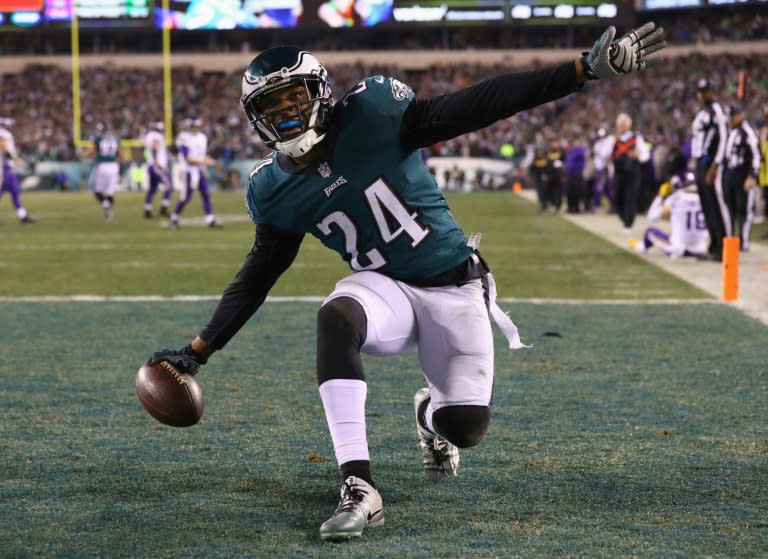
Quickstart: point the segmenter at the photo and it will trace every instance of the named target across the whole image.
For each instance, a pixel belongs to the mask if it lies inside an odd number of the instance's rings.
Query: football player
[[[207,166],[214,164],[213,159],[207,154],[208,140],[207,136],[202,130],[202,119],[195,117],[188,120],[189,130],[180,132],[177,138],[178,158],[184,170],[184,194],[176,205],[170,217],[171,227],[179,228],[180,215],[193,196],[195,190],[199,190],[205,215],[206,225],[211,228],[219,228],[212,207],[206,170]]]
[[[89,178],[90,187],[103,210],[105,220],[111,220],[113,216],[113,209],[115,197],[118,187],[120,175],[120,166],[122,155],[119,139],[112,133],[107,124],[103,123],[97,123],[96,132],[92,139],[92,143],[84,152],[84,158],[95,158],[95,165]]]
[[[160,211],[160,215],[168,217],[169,213],[170,200],[173,190],[168,162],[168,153],[164,131],[165,127],[163,121],[151,122],[148,131],[144,138],[145,148],[145,158],[148,164],[149,180],[148,190],[145,197],[144,210],[144,218],[152,218],[153,202],[154,197],[162,185],[163,194]]]
[[[0,197],[7,192],[10,194],[12,203],[15,209],[20,222],[24,224],[34,223],[33,218],[28,213],[21,201],[20,194],[21,190],[18,177],[15,172],[14,165],[23,162],[17,153],[14,136],[10,129],[15,123],[15,119],[5,117],[0,119],[0,160],[2,161],[0,175]]]
[[[659,193],[652,202],[647,214],[648,221],[670,220],[671,234],[656,227],[647,227],[641,241],[631,239],[628,245],[639,252],[645,253],[654,246],[658,248],[666,255],[672,258],[687,256],[703,259],[707,256],[709,236],[697,188],[695,174],[691,172],[685,172],[671,178],[671,180],[662,184]]]
[[[316,360],[319,391],[342,480],[340,502],[330,518],[319,527],[322,539],[344,539],[360,536],[365,528],[384,522],[382,499],[372,476],[366,432],[365,404],[368,391],[360,353],[381,356],[417,352],[426,385],[413,398],[417,434],[427,477],[438,483],[457,477],[460,449],[479,444],[489,426],[494,364],[492,320],[501,328],[512,348],[524,347],[515,325],[496,303],[495,281],[478,249],[479,234],[467,236],[454,219],[446,201],[420,155],[420,148],[484,127],[517,112],[577,92],[587,80],[609,78],[658,64],[660,59],[647,57],[665,46],[661,30],[650,23],[614,41],[615,28],[610,27],[581,58],[549,68],[500,76],[438,98],[420,98],[398,79],[378,75],[361,80],[334,104],[326,70],[312,54],[294,47],[274,47],[255,57],[243,76],[241,104],[255,132],[275,151],[255,166],[247,183],[246,203],[256,229],[255,244],[206,325],[186,348],[156,351],[147,362],[168,361],[192,375],[232,338],[264,301],[271,287],[295,259],[304,235],[311,234],[346,261],[353,273],[340,280],[318,310]]]

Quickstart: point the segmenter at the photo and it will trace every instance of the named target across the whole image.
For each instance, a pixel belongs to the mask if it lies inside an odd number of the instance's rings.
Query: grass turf
[[[480,446],[463,452],[461,477],[447,486],[430,485],[420,470],[410,399],[422,382],[415,358],[366,359],[369,382],[369,434],[375,474],[384,498],[386,524],[367,531],[361,541],[323,545],[316,531],[336,505],[339,481],[314,379],[314,315],[318,303],[269,302],[200,375],[207,408],[201,424],[187,430],[164,427],[147,416],[134,396],[134,372],[152,350],[185,343],[207,319],[215,302],[1,302],[3,351],[0,391],[4,412],[0,428],[0,554],[4,557],[669,557],[758,557],[768,555],[765,326],[714,300],[711,304],[505,304],[533,349],[510,352],[498,338],[494,416],[488,436]],[[27,195],[27,206],[41,221],[30,227],[3,222],[1,295],[135,294],[219,294],[251,244],[252,226],[233,217],[221,231],[212,231],[191,220],[179,231],[169,231],[156,220],[142,220],[139,194],[120,196],[115,221],[103,224],[97,205],[81,193],[37,194]],[[537,216],[532,205],[509,194],[450,197],[455,214],[468,231],[484,231],[483,249],[497,272],[502,297],[702,299],[702,292],[554,216]],[[339,259],[308,238],[295,268],[279,281],[275,294],[324,295],[345,270]],[[242,193],[219,193],[216,211],[226,217],[241,215]],[[200,217],[193,201],[188,218]]]
[[[19,225],[10,217],[0,222],[4,241],[0,246],[0,269],[3,274],[0,296],[92,295],[218,295],[232,278],[253,243],[253,226],[246,216],[242,192],[217,192],[214,197],[214,208],[225,228],[212,231],[203,225],[199,199],[195,197],[184,212],[181,230],[171,230],[164,219],[143,220],[143,195],[135,192],[118,194],[114,220],[105,223],[95,200],[86,192],[27,193],[24,202],[39,222],[32,225]],[[478,193],[469,195],[454,194],[449,198],[454,214],[467,232],[483,232],[482,251],[494,268],[501,297],[587,299],[632,299],[699,298],[707,295],[627,251],[622,251],[554,215],[539,215],[534,204],[510,193]],[[295,263],[274,288],[272,295],[325,295],[331,291],[336,280],[349,272],[345,262],[308,235]]]
[[[517,303],[506,306],[534,348],[512,352],[498,338],[494,414],[489,434],[479,447],[464,451],[461,475],[454,483],[434,487],[422,475],[409,399],[422,382],[415,358],[366,359],[369,382],[369,434],[375,474],[385,501],[386,524],[350,544],[322,544],[316,532],[336,504],[339,482],[313,376],[314,303],[268,303],[198,377],[206,397],[206,414],[199,425],[186,429],[167,428],[151,419],[136,400],[132,386],[136,369],[150,350],[185,339],[207,314],[209,303],[173,302],[146,303],[6,302],[1,305],[13,328],[3,328],[7,348],[0,388],[5,415],[0,423],[0,547],[5,557],[756,557],[768,553],[766,467],[765,326],[723,305],[569,305]]]

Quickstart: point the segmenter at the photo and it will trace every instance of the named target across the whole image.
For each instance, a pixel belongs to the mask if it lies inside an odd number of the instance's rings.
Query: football
[[[167,425],[178,427],[185,427],[194,425],[201,419],[204,408],[203,394],[200,386],[192,376],[180,371],[170,363],[165,360],[151,365],[145,364],[140,367],[136,377],[136,390],[138,398],[148,413],[157,420]]]

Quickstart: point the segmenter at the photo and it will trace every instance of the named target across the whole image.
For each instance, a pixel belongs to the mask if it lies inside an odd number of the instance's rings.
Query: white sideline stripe
[[[0,297],[0,303],[5,302],[122,302],[130,303],[135,302],[205,302],[218,301],[221,296],[207,295],[190,295],[168,296],[149,295],[123,296],[72,295],[73,296]],[[498,298],[498,302],[507,303],[552,304],[579,305],[660,305],[719,304],[715,299],[677,299],[615,300],[555,299],[534,298],[530,299],[520,298]],[[311,302],[315,303],[324,301],[326,297],[318,296],[275,296],[267,298],[266,302],[280,303],[291,302]]]

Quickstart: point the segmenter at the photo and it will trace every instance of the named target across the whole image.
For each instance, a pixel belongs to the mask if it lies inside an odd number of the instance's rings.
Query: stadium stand
[[[641,73],[629,79],[588,84],[589,95],[578,94],[517,115],[487,128],[432,147],[427,156],[462,156],[508,159],[519,167],[533,148],[558,140],[566,147],[577,141],[588,142],[600,128],[609,129],[619,111],[631,114],[638,130],[656,146],[685,146],[696,105],[695,82],[700,76],[714,79],[724,102],[734,98],[745,75],[751,78],[745,109],[747,118],[758,126],[768,104],[768,82],[760,71],[768,66],[767,17],[750,6],[688,12],[673,11],[651,14],[666,27],[672,45],[667,51],[668,63],[649,73]],[[371,46],[361,34],[310,34],[304,37],[309,47],[327,61],[335,78],[334,91],[339,96],[366,74],[394,75],[424,95],[436,95],[513,68],[522,70],[571,58],[596,35],[594,26],[572,27],[567,34],[560,29],[478,31],[466,28],[398,35],[397,41],[386,32],[370,32],[377,37],[376,50],[330,52],[333,49],[365,48]],[[241,70],[263,41],[292,40],[290,33],[270,29],[270,33],[210,33],[208,41],[191,41],[189,33],[174,34],[173,83],[174,125],[193,112],[206,122],[211,155],[225,164],[237,160],[252,160],[266,153],[265,147],[249,130],[238,104]],[[16,117],[15,133],[20,155],[30,163],[79,160],[72,132],[71,67],[66,34],[48,35],[42,41],[30,41],[28,33],[0,35],[0,44],[5,53],[0,98],[0,114]],[[138,37],[129,54],[120,31],[103,35],[84,33],[80,77],[83,138],[87,137],[96,122],[108,122],[123,139],[142,138],[147,123],[163,118],[162,60],[151,40]],[[392,55],[394,46],[412,49],[407,57]],[[345,37],[342,45],[332,36]],[[203,53],[193,54],[194,46]],[[531,48],[545,44],[550,48]]]

